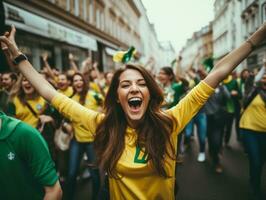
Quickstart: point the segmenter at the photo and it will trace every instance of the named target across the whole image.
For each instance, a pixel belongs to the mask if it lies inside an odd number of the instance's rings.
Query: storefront
[[[118,64],[113,62],[113,57],[116,53],[118,51],[114,49],[109,47],[105,47],[104,52],[104,56],[107,70],[105,71],[112,71],[116,69]]]
[[[96,39],[81,30],[75,30],[68,27],[29,12],[25,10],[9,4],[4,2],[6,25],[14,24],[17,29],[17,33],[16,40],[20,49],[28,56],[35,68],[40,69],[42,65],[41,56],[44,52],[48,53],[50,59],[49,62],[51,65],[63,70],[69,68],[68,54],[71,53],[75,56],[78,65],[89,55],[93,55],[97,54],[98,48]]]

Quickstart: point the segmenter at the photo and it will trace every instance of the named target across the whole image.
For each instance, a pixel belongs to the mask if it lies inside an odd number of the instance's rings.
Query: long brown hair
[[[136,144],[148,154],[148,159],[159,176],[168,177],[168,176],[164,167],[164,160],[166,155],[173,159],[175,154],[174,148],[170,137],[175,124],[172,118],[163,113],[160,108],[163,101],[163,93],[149,72],[142,67],[137,65],[129,64],[124,68],[120,69],[115,72],[109,89],[104,104],[106,114],[104,118],[97,128],[94,144],[100,170],[103,172],[107,172],[111,177],[117,178],[115,167],[125,147],[125,141],[124,141],[127,124],[125,114],[121,106],[117,101],[118,97],[117,90],[118,89],[120,76],[125,70],[130,69],[136,70],[140,72],[145,80],[151,96],[149,104],[146,112],[141,123],[136,129],[138,136]],[[170,143],[170,149],[166,147]]]
[[[89,89],[87,82],[82,74],[78,72],[77,72],[73,75],[72,79],[73,95],[71,96],[74,96],[77,92],[74,86],[73,85],[74,81],[74,77],[76,76],[80,76],[82,78],[83,84],[82,90],[81,93],[79,93],[80,98],[79,101],[80,104],[83,105],[85,104],[86,97]]]

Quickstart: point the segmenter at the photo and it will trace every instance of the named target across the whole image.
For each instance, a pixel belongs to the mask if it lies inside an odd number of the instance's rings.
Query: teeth
[[[140,106],[141,106],[142,102],[142,99],[139,97],[133,97],[129,99],[128,102],[130,107],[135,107],[136,108]]]
[[[141,98],[137,97],[132,97],[134,98],[129,99],[129,101],[142,101]]]

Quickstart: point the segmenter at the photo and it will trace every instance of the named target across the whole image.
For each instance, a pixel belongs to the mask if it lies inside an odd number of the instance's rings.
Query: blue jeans
[[[70,199],[74,199],[75,193],[76,183],[76,179],[80,165],[80,163],[84,153],[86,153],[88,160],[89,163],[94,163],[95,165],[96,159],[94,151],[93,144],[94,143],[83,143],[79,142],[74,139],[73,138],[70,144],[69,161],[68,175],[66,185],[66,189],[67,197]],[[94,168],[90,169],[91,176],[92,178],[93,192],[92,196],[94,197],[91,199],[97,199],[97,197],[100,185],[99,174],[98,169]]]
[[[265,163],[266,157],[266,132],[258,132],[250,130],[242,129],[241,128],[241,133],[243,137],[243,141],[247,152],[248,153],[249,163],[249,167],[250,183],[253,191],[255,195],[256,195],[260,194],[261,188],[261,177],[264,161]]]
[[[207,123],[206,114],[203,112],[199,112],[198,114],[194,116],[190,122],[189,122],[185,128],[185,136],[186,138],[190,138],[193,132],[194,124],[195,123],[197,127],[197,132],[199,141],[200,151],[201,152],[205,152],[206,135],[207,133]]]

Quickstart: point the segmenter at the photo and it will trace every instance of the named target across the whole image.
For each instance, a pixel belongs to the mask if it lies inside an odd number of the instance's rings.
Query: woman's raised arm
[[[208,85],[214,88],[218,86],[218,84],[228,76],[245,58],[251,53],[253,49],[263,41],[266,37],[266,22],[254,33],[243,43],[237,48],[231,52],[217,63],[213,69],[209,74],[204,80]]]
[[[10,33],[6,32],[4,36],[0,36],[0,40],[2,49],[4,52],[8,60],[10,67],[14,68],[19,70],[34,87],[42,97],[43,97],[48,101],[50,102],[57,93],[57,92],[50,83],[43,78],[33,67],[29,61],[25,60],[19,62],[16,66],[13,62],[13,60],[23,53],[17,48],[17,46],[15,40],[15,34],[16,30],[14,26],[12,26]]]

